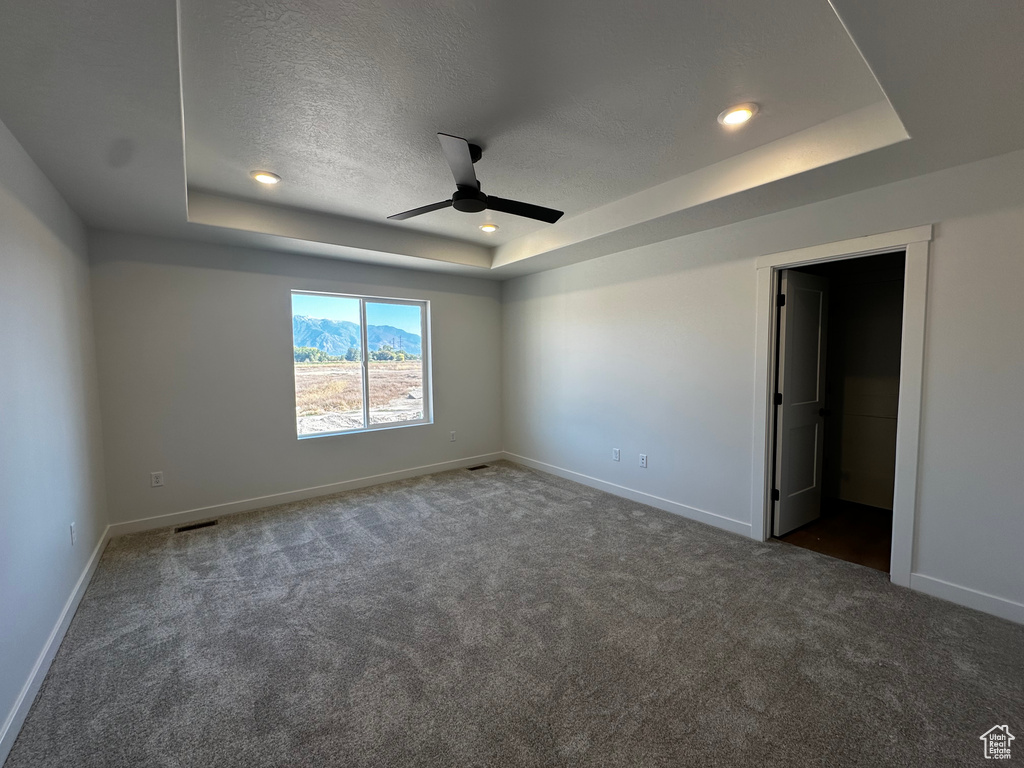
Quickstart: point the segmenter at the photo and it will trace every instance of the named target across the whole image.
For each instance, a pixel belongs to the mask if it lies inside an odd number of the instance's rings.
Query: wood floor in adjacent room
[[[111,541],[5,767],[207,766],[219,768],[275,766],[929,766],[983,764],[981,734],[997,724],[1024,725],[1024,627],[894,586],[879,572],[776,542],[760,543],[516,465],[500,463],[484,470],[450,472],[224,518],[217,525],[181,533],[164,530]]]
[[[888,573],[890,569],[893,511],[836,499],[823,500],[821,517],[781,537],[781,541],[847,561],[867,566]]]

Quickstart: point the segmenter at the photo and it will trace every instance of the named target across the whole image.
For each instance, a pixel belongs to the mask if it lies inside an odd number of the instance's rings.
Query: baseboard
[[[910,573],[910,588],[930,595],[1024,625],[1024,604],[972,589],[918,573]]]
[[[110,525],[105,530],[70,595],[27,680],[14,704],[0,728],[0,767],[4,763],[13,745],[96,569],[105,546],[110,539],[116,536],[227,515],[334,493],[500,460],[505,456],[497,452],[314,487],[216,505]]]
[[[737,520],[686,505],[570,470],[505,451],[504,458],[512,462],[543,472],[580,483],[584,485],[644,504],[747,537],[751,536],[751,523]]]
[[[745,536],[751,536],[752,525],[599,479],[580,473],[505,451],[503,456],[506,460],[642,503]],[[952,602],[1024,625],[1024,604],[982,592],[918,573],[911,573],[909,588]]]
[[[43,647],[28,678],[0,729],[0,767],[4,764],[10,752],[77,609],[97,567],[104,548],[109,538],[109,526],[100,538],[64,606],[53,629]]]
[[[319,486],[246,499],[113,524],[109,525],[109,535],[113,537],[190,523],[201,520],[224,516],[341,492],[470,466],[503,458],[503,453],[497,452],[422,466]]]
[[[28,678],[0,729],[0,767],[5,762],[96,569],[106,543],[114,536],[158,528],[300,500],[503,459],[563,478],[745,536],[750,536],[751,528],[749,524],[549,464],[507,452],[499,452],[355,479],[347,481],[152,517],[108,526],[99,540],[73,589]],[[1024,604],[968,588],[918,573],[911,573],[910,587],[921,592],[1024,625]]]

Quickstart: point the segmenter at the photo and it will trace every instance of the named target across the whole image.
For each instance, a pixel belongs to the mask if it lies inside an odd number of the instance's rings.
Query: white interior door
[[[774,535],[781,536],[817,518],[820,514],[822,491],[823,433],[825,398],[825,370],[828,303],[828,282],[825,278],[785,269],[781,274],[781,293],[786,299],[780,310],[779,335],[778,385],[781,402],[776,411],[775,487],[778,491],[774,515]]]

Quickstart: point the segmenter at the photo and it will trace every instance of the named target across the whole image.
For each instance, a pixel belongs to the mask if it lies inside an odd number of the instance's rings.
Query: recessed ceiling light
[[[251,171],[251,177],[255,180],[263,184],[270,185],[276,184],[282,179],[278,175],[268,171],[262,170]]]
[[[725,126],[736,126],[744,124],[752,118],[758,111],[758,105],[754,103],[745,103],[730,108],[722,112],[718,117],[718,122]]]
[[[486,223],[479,226],[482,231],[489,233],[497,231],[499,228],[496,224],[490,223]]]

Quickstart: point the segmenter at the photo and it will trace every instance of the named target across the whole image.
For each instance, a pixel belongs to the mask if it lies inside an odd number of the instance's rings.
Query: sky
[[[292,293],[293,314],[318,318],[359,323],[359,299],[334,296]],[[389,304],[375,303],[367,301],[367,325],[385,325],[392,326],[419,336],[421,332],[420,307],[416,305]]]

